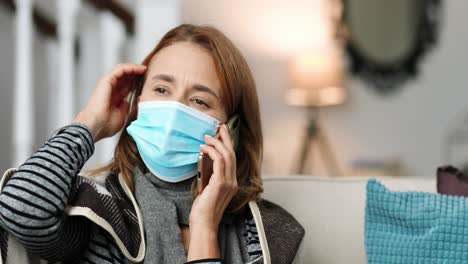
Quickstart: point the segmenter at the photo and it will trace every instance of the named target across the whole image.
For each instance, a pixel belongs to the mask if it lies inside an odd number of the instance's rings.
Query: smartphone
[[[204,154],[200,152],[198,160],[197,184],[198,191],[201,192],[208,184],[212,174],[213,174],[213,160],[209,156]],[[237,151],[237,148],[239,140],[239,135],[240,119],[238,115],[235,115],[228,120],[226,124],[227,129],[232,141],[233,141],[233,145],[234,151]]]

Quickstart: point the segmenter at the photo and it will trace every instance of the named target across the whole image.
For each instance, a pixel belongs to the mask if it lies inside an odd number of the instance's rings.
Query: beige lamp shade
[[[289,72],[290,86],[287,92],[287,103],[291,105],[300,106],[313,106],[318,107],[342,104],[346,98],[346,93],[343,84],[343,66],[341,53],[333,49],[326,50],[317,50],[300,55],[289,62]]]

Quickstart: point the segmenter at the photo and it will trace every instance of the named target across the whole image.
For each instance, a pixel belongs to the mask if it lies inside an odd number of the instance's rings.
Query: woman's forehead
[[[179,78],[186,78],[195,82],[199,82],[212,88],[213,89],[220,89],[221,85],[218,77],[214,60],[208,51],[198,45],[188,42],[179,42],[181,43],[176,43],[162,49],[152,58],[149,64],[147,75],[148,79],[160,74],[172,76],[177,80]]]

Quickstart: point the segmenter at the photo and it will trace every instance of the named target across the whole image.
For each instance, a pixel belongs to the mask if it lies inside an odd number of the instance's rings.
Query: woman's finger
[[[114,106],[118,106],[127,95],[129,94],[132,82],[136,80],[135,74],[143,74],[145,69],[143,65],[125,65],[121,66],[117,66],[111,73],[108,82],[111,87],[107,92],[110,93],[111,101]],[[142,69],[142,72],[135,72],[134,69]],[[143,66],[143,68],[137,67],[139,66]]]
[[[213,145],[223,156],[225,160],[225,164],[224,179],[227,185],[226,191],[229,195],[225,196],[225,199],[222,199],[222,204],[229,204],[232,197],[237,191],[238,186],[237,185],[237,180],[235,164],[235,154],[226,147],[222,141],[216,138],[206,135],[205,139],[208,146]],[[220,134],[227,133],[227,130],[224,126],[224,133],[222,127],[220,133]],[[229,139],[226,140],[229,141]]]
[[[123,120],[123,122],[124,122],[128,113],[129,109],[129,103],[125,100],[123,100],[118,107],[118,109]]]
[[[234,144],[232,140],[231,135],[229,135],[229,132],[226,125],[224,125],[226,124],[222,125],[220,130],[219,131],[221,138],[220,138],[223,143],[229,151],[231,155],[230,156],[233,163],[234,164],[236,164],[236,153],[234,149]]]
[[[127,63],[123,64],[119,64],[116,66],[111,70],[110,75],[112,75],[118,78],[126,74],[139,74],[143,73],[146,69],[146,66],[141,64],[138,64]]]
[[[134,79],[134,76],[131,76],[127,75],[120,78],[117,85],[120,89],[113,89],[111,97],[112,97],[112,101],[117,107],[126,98],[130,91],[130,87],[131,83]]]
[[[227,174],[232,174],[232,160],[231,153],[226,147],[220,140],[209,135],[205,135],[205,140],[208,146],[209,145],[214,146],[222,155],[224,159],[225,163],[225,168],[224,175],[225,179],[229,184],[233,184],[233,179]]]
[[[216,187],[218,193],[221,194],[218,198],[218,202],[216,204],[217,210],[223,211],[229,203],[232,198],[230,195],[231,187],[228,183],[225,176],[224,177],[225,171],[224,166],[224,158],[221,153],[220,154],[214,146],[208,145],[202,145],[201,148],[202,153],[207,154],[213,159],[213,174],[208,183],[208,186]]]
[[[225,166],[224,159],[221,153],[218,152],[213,146],[207,145],[202,145],[200,148],[201,152],[208,155],[213,161],[213,174],[209,182],[215,182],[219,184],[223,184],[226,183],[225,176],[224,178],[225,170]]]
[[[226,148],[228,152],[226,155],[228,156],[230,161],[230,165],[229,167],[230,171],[229,175],[231,176],[231,182],[237,185],[236,166],[236,157],[235,152],[233,147],[233,143],[230,136],[226,126],[225,124],[221,126],[220,131],[220,139]]]
[[[231,158],[234,158],[234,162],[235,160],[235,152],[232,139],[230,135],[229,134],[227,127],[225,124],[223,124],[220,129],[220,138],[223,143],[226,147],[231,153]]]
[[[124,75],[131,74],[133,75],[142,74],[146,71],[146,67],[145,65],[135,64],[119,64],[111,70],[112,71],[108,74],[109,82],[113,88],[117,86],[118,80],[120,78],[124,76]]]

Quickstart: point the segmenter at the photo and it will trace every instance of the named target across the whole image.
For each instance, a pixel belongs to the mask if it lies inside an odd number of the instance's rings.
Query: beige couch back
[[[306,235],[303,247],[303,255],[304,263],[325,264],[341,264],[345,263],[356,264],[366,263],[364,240],[364,228],[366,185],[368,177],[327,177],[305,176],[288,176],[276,177],[271,176],[263,178],[265,191],[263,197],[280,205],[293,214],[306,229]],[[436,192],[435,178],[411,177],[377,177],[383,184],[392,190],[406,190]]]

